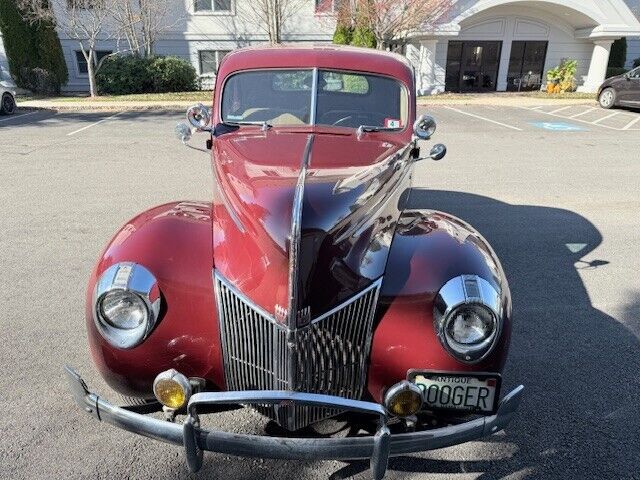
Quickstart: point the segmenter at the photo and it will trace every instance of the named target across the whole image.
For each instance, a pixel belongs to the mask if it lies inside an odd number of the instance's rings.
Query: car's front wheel
[[[4,93],[1,100],[0,105],[0,113],[10,115],[14,113],[16,109],[16,103],[14,97],[9,93]]]
[[[616,98],[616,91],[612,88],[605,88],[600,94],[599,99],[599,103],[601,107],[606,109],[610,109],[615,106]]]

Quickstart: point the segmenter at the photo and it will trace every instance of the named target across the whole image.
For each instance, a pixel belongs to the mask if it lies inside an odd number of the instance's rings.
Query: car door
[[[619,86],[618,93],[619,103],[635,107],[640,107],[640,66],[627,74],[626,81]]]

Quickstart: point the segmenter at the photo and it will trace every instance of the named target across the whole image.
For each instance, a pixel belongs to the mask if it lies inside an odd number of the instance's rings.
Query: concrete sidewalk
[[[18,97],[18,107],[24,109],[46,109],[62,111],[90,110],[105,111],[148,110],[184,110],[199,101],[206,105],[210,105],[212,101],[209,92],[203,92],[202,100],[174,100],[170,99],[160,100],[116,100],[112,101],[98,100],[92,100],[88,98],[69,98],[45,100],[31,100],[23,101]],[[535,97],[505,93],[490,93],[486,94],[447,94],[432,96],[418,97],[418,106],[443,105],[482,105],[528,107],[546,105],[596,105],[595,99],[583,98],[563,98],[540,96]]]
[[[194,100],[146,101],[94,101],[86,99],[71,100],[37,100],[21,101],[18,97],[17,106],[22,109],[42,109],[62,111],[90,111],[94,110],[101,111],[152,110],[185,110],[190,106],[199,102]],[[211,103],[211,98],[203,98],[201,102],[207,105]]]
[[[418,106],[441,105],[484,105],[514,107],[529,107],[547,105],[588,105],[593,106],[597,105],[595,98],[577,98],[555,97],[553,95],[531,96],[507,93],[488,93],[484,94],[448,94],[418,97]]]

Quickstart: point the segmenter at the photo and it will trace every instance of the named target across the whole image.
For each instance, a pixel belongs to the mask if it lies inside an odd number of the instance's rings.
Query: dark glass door
[[[539,90],[543,82],[543,76],[548,44],[546,41],[514,41],[512,44],[507,81],[507,91],[526,91]]]
[[[502,42],[496,41],[471,41],[467,42],[451,41],[448,48],[446,79],[446,87],[447,91],[464,92],[496,91]]]

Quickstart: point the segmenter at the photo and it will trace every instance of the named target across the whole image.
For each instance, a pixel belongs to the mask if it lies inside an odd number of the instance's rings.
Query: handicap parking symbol
[[[539,128],[552,131],[569,132],[585,131],[586,129],[580,126],[568,123],[562,122],[531,122],[532,125]]]

